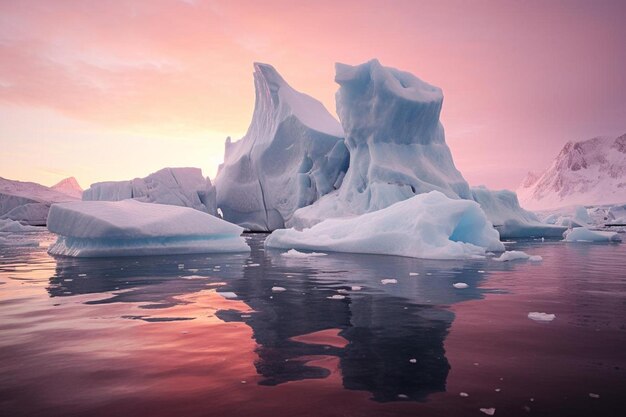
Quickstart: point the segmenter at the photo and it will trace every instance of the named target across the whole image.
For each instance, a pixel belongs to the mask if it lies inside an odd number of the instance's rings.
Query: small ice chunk
[[[326,253],[316,252],[309,252],[309,253],[297,251],[296,249],[291,249],[286,252],[281,254],[281,256],[291,258],[302,258],[315,257],[324,256],[328,255]]]
[[[230,299],[237,298],[237,294],[233,292],[219,292],[217,293],[225,298]]]
[[[469,394],[465,392],[461,392],[458,394],[462,397],[468,397],[469,395]]]
[[[514,251],[505,251],[501,256],[497,258],[493,258],[493,260],[501,262],[517,260],[528,260],[531,256],[522,251],[518,251],[512,250]]]
[[[261,265],[257,263],[256,263],[251,263],[247,265],[250,267],[257,267]]]
[[[419,273],[417,272],[411,272],[410,271],[409,276],[419,276]]]
[[[480,411],[487,415],[492,416],[495,414],[496,410],[495,408],[480,408]]]
[[[587,228],[583,227],[579,227],[569,230],[564,233],[564,240],[568,242],[618,242],[622,240],[618,233],[614,232],[606,231],[601,231],[591,230]]]
[[[360,286],[352,286],[351,289],[353,291],[359,291],[363,288]]]
[[[345,299],[345,297],[344,295],[337,294],[327,297],[328,299],[335,300],[340,300]]]
[[[399,394],[396,396],[400,399],[408,399],[409,397],[407,395],[403,394]]]
[[[600,395],[595,393],[589,393],[589,397],[596,399],[600,398]]]
[[[486,272],[483,270],[479,270],[476,272],[483,274]]]
[[[286,288],[278,286],[275,286],[271,288],[272,292],[282,292],[286,291]]]
[[[459,289],[464,289],[469,287],[468,284],[462,282],[458,282],[453,284],[453,287]]]
[[[392,284],[396,284],[397,282],[397,280],[395,279],[382,279],[381,282],[383,285]]]
[[[529,257],[528,260],[532,262],[539,262],[543,260],[543,258],[541,256],[537,255],[533,255]]]
[[[545,322],[549,322],[555,319],[557,315],[553,314],[550,314],[542,312],[531,312],[529,313],[528,314],[528,318],[535,321]]]
[[[417,360],[414,358],[413,358],[408,361],[411,363],[417,363]]]
[[[184,269],[184,264],[178,264],[178,269]]]
[[[78,274],[78,277],[85,277],[88,275],[84,273],[80,273],[82,274]]]

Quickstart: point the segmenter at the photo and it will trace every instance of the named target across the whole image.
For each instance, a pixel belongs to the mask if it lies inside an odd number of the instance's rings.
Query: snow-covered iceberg
[[[621,238],[618,233],[614,232],[606,231],[591,230],[585,227],[576,227],[578,228],[571,229],[565,232],[564,236],[564,240],[568,242],[621,242]]]
[[[499,190],[495,191],[482,187],[472,187],[471,192],[474,201],[478,202],[488,218],[499,232],[501,238],[540,237],[547,237],[560,238],[563,234],[567,227],[544,223],[534,214],[521,208],[515,193],[507,190]]]
[[[142,202],[163,204],[188,207],[213,215],[217,214],[215,202],[215,190],[209,178],[202,175],[201,168],[164,168],[143,178],[137,178],[125,181],[111,181],[92,184],[90,188],[84,191],[82,197],[83,201],[118,201],[128,199],[134,199]]]
[[[256,100],[251,123],[246,135],[236,143],[226,139],[224,163],[220,166],[215,181],[217,192],[217,205],[221,210],[225,219],[254,231],[270,231],[282,227],[289,222],[294,211],[310,204],[340,185],[348,165],[348,152],[344,144],[342,126],[324,107],[321,102],[292,88],[271,65],[254,63],[254,76]]]
[[[452,199],[437,190],[418,195],[376,211],[352,217],[328,219],[301,231],[290,229],[275,230],[266,240],[265,245],[270,248],[317,250],[326,251],[381,254],[436,259],[462,259],[485,255],[486,251],[504,251],[504,246],[499,240],[499,235],[476,202],[462,199]]]
[[[51,207],[48,219],[48,229],[59,236],[57,240],[49,249],[49,254],[79,257],[127,256],[225,252],[245,252],[250,250],[241,235],[243,228],[192,208],[160,204],[144,203],[130,199],[116,202],[96,201],[82,201],[56,204]]]
[[[449,149],[445,142],[444,129],[439,120],[443,99],[442,91],[409,73],[382,66],[376,59],[355,67],[337,63],[335,80],[340,86],[336,96],[338,114],[346,136],[345,142],[350,154],[349,168],[339,190],[324,197],[312,205],[298,210],[289,225],[299,228],[308,227],[326,218],[356,215],[375,211],[419,194],[436,190],[452,198],[471,199],[469,186],[455,166]]]
[[[71,201],[76,200],[76,198],[36,183],[11,180],[0,177],[0,219],[6,219],[18,221],[24,224],[36,226],[42,226],[46,225],[47,218],[50,207],[53,203]]]

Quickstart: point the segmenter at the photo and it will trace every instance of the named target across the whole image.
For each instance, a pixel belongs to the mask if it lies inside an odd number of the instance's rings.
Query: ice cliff
[[[407,72],[383,66],[375,59],[364,64],[355,66],[337,64],[335,81],[341,86],[336,94],[337,110],[345,135],[345,143],[350,155],[349,167],[340,189],[322,198],[311,206],[298,210],[288,224],[297,228],[308,227],[328,217],[338,217],[361,214],[378,210],[421,193],[439,191],[451,198],[471,199],[469,186],[455,166],[449,149],[445,141],[444,129],[439,119],[443,100],[442,91]]]
[[[226,139],[224,162],[220,167],[215,180],[217,191],[217,205],[222,210],[224,219],[254,231],[269,231],[284,227],[297,209],[309,205],[324,195],[338,188],[347,168],[348,153],[343,141],[343,132],[339,123],[324,107],[321,102],[292,88],[271,65],[256,63],[254,67],[254,78],[256,98],[252,120],[246,135],[237,142]]]

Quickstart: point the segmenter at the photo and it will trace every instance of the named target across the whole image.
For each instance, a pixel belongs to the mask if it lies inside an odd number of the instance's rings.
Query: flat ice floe
[[[495,261],[503,262],[517,260],[528,260],[533,262],[537,262],[542,261],[542,257],[537,255],[529,255],[522,251],[518,251],[512,250],[514,251],[508,251],[504,252],[501,256],[493,259]]]
[[[301,231],[293,229],[283,229],[274,231],[265,241],[265,246],[273,248],[314,250],[391,255],[435,259],[467,259],[479,256],[485,256],[487,250],[503,251],[505,246],[500,242],[498,233],[487,219],[477,203],[470,200],[452,199],[437,191],[417,195],[380,210],[352,217],[328,219]]]
[[[618,242],[622,240],[618,233],[615,232],[591,230],[587,228],[583,227],[578,227],[567,231],[564,235],[565,239],[564,240],[568,242]]]
[[[528,314],[528,318],[535,321],[545,322],[549,322],[555,319],[557,315],[553,314],[550,314],[542,312],[531,312],[529,313]]]
[[[49,249],[49,253],[55,255],[83,257],[134,256],[201,253],[248,252],[250,249],[241,236],[243,228],[197,210],[185,207],[138,202],[132,199],[114,202],[100,201],[81,201],[56,204],[51,207],[48,219],[48,229],[58,235],[58,239]]]

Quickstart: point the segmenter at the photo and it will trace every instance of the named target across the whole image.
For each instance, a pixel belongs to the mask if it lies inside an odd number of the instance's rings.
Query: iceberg
[[[407,72],[382,66],[376,59],[361,65],[353,66],[337,63],[335,81],[341,86],[336,94],[337,110],[345,135],[345,143],[350,155],[349,167],[339,190],[325,196],[310,206],[297,210],[288,226],[299,228],[309,227],[325,218],[358,215],[378,210],[419,194],[438,191],[451,198],[472,199],[469,186],[455,166],[449,149],[445,142],[444,129],[439,120],[443,99],[442,91]]]
[[[243,228],[229,223],[209,214],[191,208],[160,204],[145,203],[130,199],[115,202],[99,201],[81,201],[55,204],[51,207],[48,219],[48,229],[59,236],[57,241],[49,247],[49,253],[54,255],[81,257],[133,256],[225,252],[246,252],[250,250],[241,235]]]
[[[576,227],[578,228],[571,229],[565,232],[564,237],[565,242],[621,242],[621,238],[617,232],[591,230],[585,227]]]
[[[477,203],[469,200],[453,199],[438,191],[431,191],[396,203],[380,210],[352,217],[327,219],[309,228],[299,231],[295,229],[283,229],[274,231],[265,241],[265,246],[269,248],[314,250],[393,255],[419,258],[442,259],[464,259],[485,256],[486,251],[504,251],[504,246],[499,240],[498,232],[494,229]]]
[[[54,203],[71,201],[76,200],[76,198],[54,190],[48,187],[32,182],[26,182],[11,180],[0,177],[0,219],[7,219],[21,222],[21,223],[34,226],[45,226],[50,206]]]
[[[324,107],[321,102],[292,88],[271,65],[254,63],[254,76],[256,99],[251,123],[245,137],[233,143],[228,137],[225,144],[224,163],[220,165],[215,181],[217,192],[217,205],[222,212],[225,220],[238,224],[251,231],[269,231],[284,227],[297,209],[309,205],[324,195],[338,188],[347,169],[348,153],[343,140],[343,131],[340,124]]]
[[[520,205],[514,192],[507,190],[500,190],[496,191],[487,189],[486,187],[471,187],[472,196],[474,201],[478,202],[488,218],[499,232],[502,239],[514,238],[541,237],[546,237],[561,238],[567,227],[550,224],[542,223],[536,215],[523,209]]]
[[[83,201],[118,201],[128,199],[133,199],[143,202],[188,207],[217,216],[215,200],[215,190],[209,178],[202,175],[201,169],[185,167],[186,168],[164,168],[143,178],[137,178],[125,181],[112,181],[96,183],[82,193]]]

